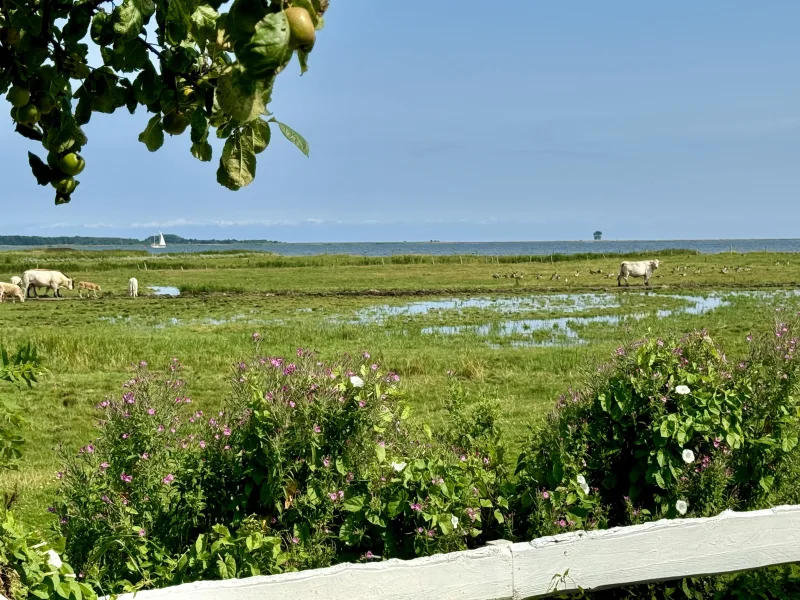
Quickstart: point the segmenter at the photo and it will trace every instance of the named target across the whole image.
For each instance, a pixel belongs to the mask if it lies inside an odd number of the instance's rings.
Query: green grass
[[[49,371],[36,387],[21,394],[20,401],[31,426],[20,472],[0,475],[0,491],[19,490],[18,507],[27,522],[42,525],[55,484],[56,448],[59,444],[74,450],[94,437],[95,405],[106,396],[121,393],[121,383],[129,378],[130,364],[142,360],[161,368],[175,355],[185,364],[188,392],[201,407],[214,408],[226,397],[231,362],[251,352],[249,337],[255,331],[262,333],[265,353],[291,356],[298,347],[312,348],[328,356],[341,352],[370,351],[374,358],[402,376],[404,390],[417,415],[434,426],[441,415],[449,384],[448,370],[454,371],[470,392],[500,398],[504,406],[503,424],[511,447],[517,447],[529,428],[546,414],[558,394],[581,381],[584,372],[609,357],[620,342],[645,335],[663,335],[705,327],[733,353],[743,350],[746,333],[773,320],[778,305],[797,311],[800,301],[792,295],[724,296],[729,304],[703,316],[680,312],[692,302],[683,295],[705,295],[715,290],[792,289],[800,279],[800,259],[795,255],[757,254],[704,256],[679,252],[665,258],[650,294],[643,293],[640,279],[620,291],[606,273],[615,272],[619,256],[538,262],[528,257],[500,264],[483,257],[341,257],[301,257],[296,259],[253,253],[144,256],[135,252],[0,252],[0,280],[6,281],[27,265],[62,269],[77,280],[94,281],[104,288],[100,298],[79,300],[76,292],[66,292],[63,300],[31,300],[23,304],[0,303],[0,343],[11,346],[30,340],[38,344]],[[611,316],[619,322],[572,321],[578,344],[562,330],[538,329],[508,321]],[[138,278],[142,295],[150,284],[180,287],[182,296],[125,298],[130,276]],[[450,299],[499,298],[500,306],[463,305],[420,312],[408,306]],[[601,293],[608,301],[575,310],[582,292]],[[550,301],[517,305],[512,313],[506,304],[515,297]],[[522,282],[492,276],[513,271],[524,274]],[[659,318],[657,310],[673,310],[672,316]],[[446,327],[459,327],[457,334],[447,333]],[[549,280],[555,271],[562,279]]]

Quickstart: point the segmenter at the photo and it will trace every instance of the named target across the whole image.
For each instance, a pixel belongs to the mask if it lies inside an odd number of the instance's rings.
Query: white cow
[[[28,298],[32,290],[34,297],[38,297],[36,290],[37,287],[45,287],[45,296],[47,295],[47,288],[54,290],[54,297],[61,297],[59,289],[63,287],[70,290],[74,289],[73,280],[59,271],[40,269],[31,269],[24,272],[22,278],[22,288]]]
[[[21,287],[22,283],[22,279],[18,276],[12,276],[10,279],[10,283]]]
[[[138,296],[138,283],[137,278],[133,277],[129,279],[129,287],[128,285],[129,296],[134,298]]]
[[[0,304],[4,298],[13,298],[15,303],[17,299],[24,303],[25,298],[23,293],[20,287],[16,284],[0,282]]]
[[[659,260],[646,260],[644,261],[623,261],[620,266],[618,277],[618,286],[621,286],[621,281],[624,277],[627,286],[629,285],[628,281],[628,277],[644,277],[644,285],[649,286],[649,281],[652,276],[654,271],[659,268]]]

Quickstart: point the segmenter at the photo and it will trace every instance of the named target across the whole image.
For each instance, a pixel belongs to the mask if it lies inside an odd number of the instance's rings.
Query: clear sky
[[[674,0],[670,1],[612,0],[401,2],[390,0],[333,0],[306,74],[300,78],[296,62],[279,78],[271,107],[276,116],[302,133],[312,146],[309,160],[277,134],[259,161],[256,182],[239,192],[226,191],[215,182],[216,163],[200,163],[190,156],[188,135],[171,139],[154,155],[136,140],[148,114],[95,114],[87,127],[86,170],[71,204],[55,208],[50,188],[37,187],[27,165],[26,150],[37,146],[13,133],[9,118],[0,119],[2,174],[0,234],[150,236],[156,229],[193,237],[267,238],[288,241],[503,240],[587,239],[598,228],[610,239],[800,237],[800,3],[795,0]]]

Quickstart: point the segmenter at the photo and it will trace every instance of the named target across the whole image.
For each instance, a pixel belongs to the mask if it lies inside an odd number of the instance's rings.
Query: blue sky
[[[236,194],[215,184],[216,163],[201,163],[190,157],[188,136],[169,139],[162,150],[151,155],[136,139],[147,119],[147,113],[95,114],[87,127],[86,168],[71,205],[54,207],[50,189],[37,186],[27,166],[26,151],[37,145],[14,134],[9,119],[0,121],[0,159],[4,166],[0,234],[149,236],[155,230],[195,237],[269,238],[286,241],[507,240],[587,239],[599,227],[609,239],[797,237],[800,218],[800,47],[796,33],[800,4],[792,0],[759,3],[746,0],[648,2],[621,0],[601,2],[510,0],[501,4],[478,1],[412,3],[383,0],[333,0],[306,74],[301,78],[296,63],[279,77],[271,108],[277,117],[304,134],[312,148],[308,160],[279,135],[259,158],[257,180]],[[406,7],[425,4],[424,12],[408,13]]]

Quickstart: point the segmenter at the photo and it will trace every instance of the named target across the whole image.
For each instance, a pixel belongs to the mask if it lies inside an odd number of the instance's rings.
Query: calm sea
[[[142,248],[154,254],[173,252],[193,252],[213,250],[239,250],[272,252],[288,256],[303,256],[325,254],[345,254],[365,256],[385,256],[409,254],[440,255],[536,255],[589,253],[608,254],[642,252],[655,252],[666,249],[690,249],[705,253],[740,252],[800,252],[800,239],[755,239],[751,240],[670,240],[648,241],[567,241],[533,242],[397,242],[375,243],[286,243],[211,245],[177,245],[162,249]],[[134,246],[69,246],[81,250],[138,249]],[[23,250],[25,246],[0,246],[0,250]]]

